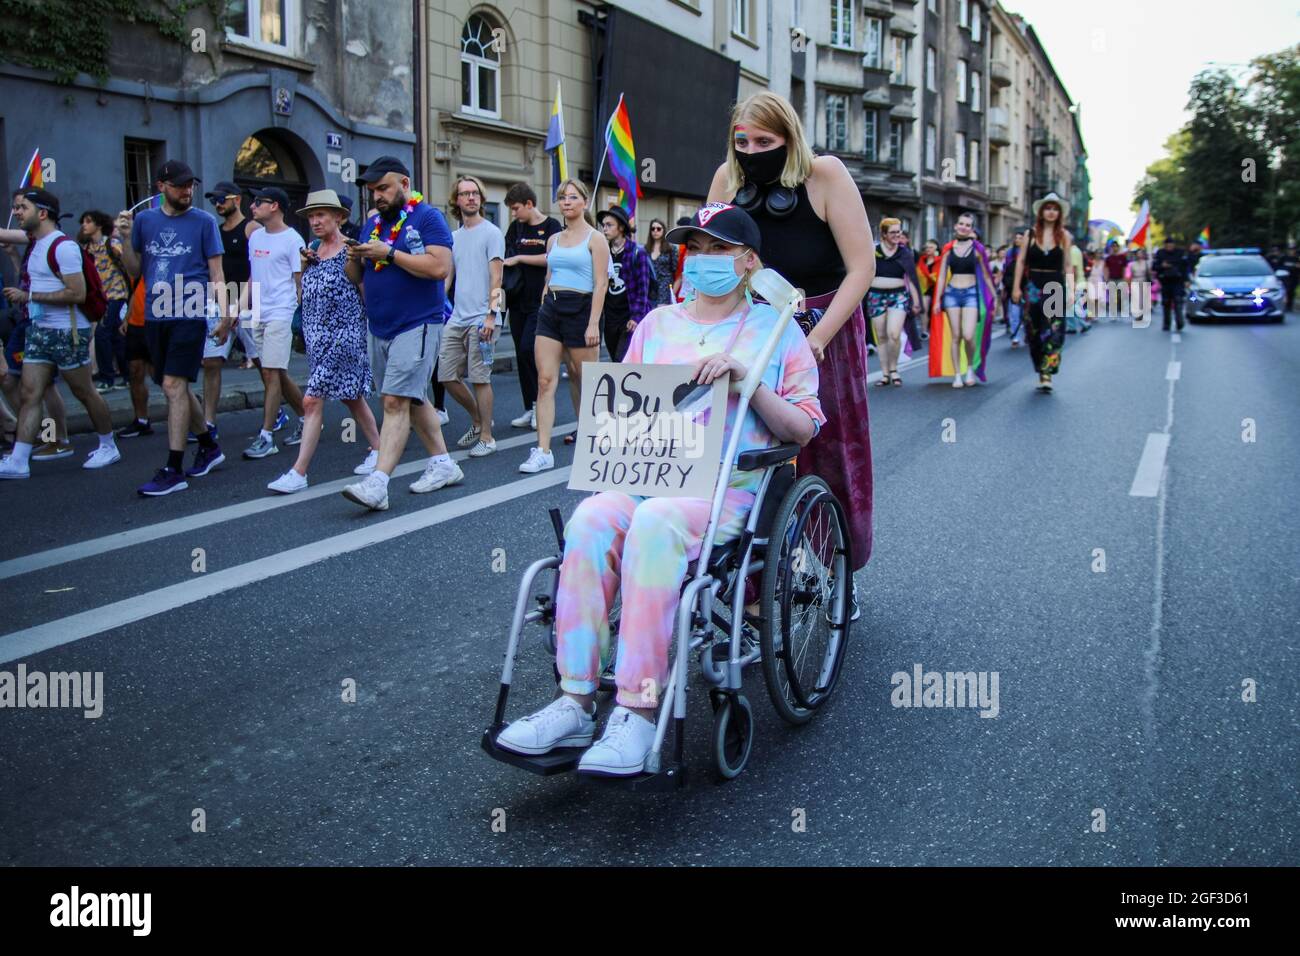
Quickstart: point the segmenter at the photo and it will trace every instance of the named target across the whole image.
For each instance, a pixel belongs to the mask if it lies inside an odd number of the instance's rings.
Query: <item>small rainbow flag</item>
[[[43,188],[43,175],[39,149],[37,148],[25,170],[19,189],[30,187]]]
[[[1197,241],[1204,247],[1209,247],[1210,243],[1210,229],[1207,225],[1200,233]]]
[[[162,209],[163,197],[162,193],[157,193],[150,197],[135,204],[129,211],[132,212],[144,206],[150,209]]]
[[[636,158],[629,118],[623,94],[620,94],[618,104],[608,123],[606,133],[606,146],[610,159],[610,169],[621,190],[620,203],[631,217],[635,215],[636,201],[641,195],[636,169]]]

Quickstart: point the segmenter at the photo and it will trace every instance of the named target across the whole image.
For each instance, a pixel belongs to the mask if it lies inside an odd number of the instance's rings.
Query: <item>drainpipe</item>
[[[767,61],[767,67],[766,72],[770,90],[773,80],[773,68],[774,64],[773,43],[774,30],[773,21],[773,0],[768,0],[766,7]]]
[[[422,40],[423,0],[413,0],[413,74],[412,78],[413,100],[413,124],[415,136],[414,161],[414,182],[419,183],[425,188],[429,188],[429,184],[424,181],[424,172],[425,160],[424,151],[426,143],[425,130],[424,103],[422,92],[424,81],[422,62]]]

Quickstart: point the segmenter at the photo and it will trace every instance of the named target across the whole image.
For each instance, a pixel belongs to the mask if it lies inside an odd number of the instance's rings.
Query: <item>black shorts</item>
[[[129,325],[125,326],[125,353],[128,362],[137,361],[151,362],[151,357],[144,325]]]
[[[590,319],[592,294],[569,291],[548,292],[543,298],[537,321],[536,336],[560,341],[566,348],[586,348],[586,332]]]
[[[192,383],[196,381],[201,367],[207,333],[207,321],[199,319],[172,319],[163,321],[146,321],[144,326],[145,334],[153,370],[153,380],[161,387],[165,376],[183,378]]]

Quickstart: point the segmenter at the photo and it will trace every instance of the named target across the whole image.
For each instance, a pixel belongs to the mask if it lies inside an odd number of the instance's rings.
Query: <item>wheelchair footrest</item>
[[[505,725],[486,729],[481,742],[482,748],[493,758],[536,774],[546,776],[568,772],[575,770],[585,748],[559,748],[541,755],[525,755],[497,746],[496,738]]]
[[[633,776],[620,777],[585,773],[577,774],[578,778],[594,784],[637,792],[659,792],[675,790],[684,787],[687,782],[687,769],[685,765],[667,764],[658,773],[643,773]]]

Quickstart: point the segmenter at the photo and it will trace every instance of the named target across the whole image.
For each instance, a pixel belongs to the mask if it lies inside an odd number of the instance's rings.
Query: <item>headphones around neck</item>
[[[797,190],[782,186],[779,182],[769,185],[764,189],[755,184],[746,182],[739,189],[733,201],[734,205],[752,213],[761,205],[773,219],[783,219],[789,217],[798,206],[798,195]]]

